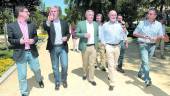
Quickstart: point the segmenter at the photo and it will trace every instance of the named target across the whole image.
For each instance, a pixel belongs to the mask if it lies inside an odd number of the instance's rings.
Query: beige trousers
[[[82,53],[83,67],[84,75],[88,77],[86,78],[90,81],[94,81],[94,67],[96,59],[96,50],[94,46],[87,46],[86,50],[84,50],[86,51]]]
[[[118,60],[120,53],[120,46],[118,45],[114,46],[108,45],[106,45],[106,54],[108,62],[108,76],[110,80],[109,81],[110,85],[114,86],[113,85],[114,81],[114,76],[116,69],[117,63],[118,65]]]
[[[97,58],[96,62],[98,67],[101,68],[106,68],[106,59],[105,46],[103,44],[99,43],[99,46],[97,52]]]

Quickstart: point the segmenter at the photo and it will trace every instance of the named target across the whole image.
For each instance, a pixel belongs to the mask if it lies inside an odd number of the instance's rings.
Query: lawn
[[[4,50],[3,48],[3,51],[0,47],[0,77],[1,77],[3,73],[11,67],[14,63],[13,59],[12,58],[12,50]],[[1,44],[0,46],[2,46]]]

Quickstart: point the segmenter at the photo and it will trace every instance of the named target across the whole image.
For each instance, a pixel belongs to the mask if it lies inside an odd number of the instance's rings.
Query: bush
[[[1,77],[3,73],[9,69],[14,63],[14,62],[12,58],[1,58],[0,61],[0,77]]]
[[[168,25],[166,28],[167,33],[170,33],[170,27]]]

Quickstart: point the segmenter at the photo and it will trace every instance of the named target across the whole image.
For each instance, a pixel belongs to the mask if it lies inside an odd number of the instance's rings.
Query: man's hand
[[[48,22],[50,22],[54,20],[54,18],[52,14],[49,14],[48,17]]]
[[[20,44],[25,44],[25,42],[23,38],[20,39]]]
[[[152,39],[148,36],[144,36],[145,39]]]
[[[34,44],[34,39],[28,39],[28,44]]]
[[[86,33],[84,37],[88,39],[91,37],[90,34],[91,33]]]
[[[67,37],[66,36],[62,38],[62,41],[65,42],[67,41]]]
[[[126,41],[125,43],[125,47],[128,48],[128,42]]]

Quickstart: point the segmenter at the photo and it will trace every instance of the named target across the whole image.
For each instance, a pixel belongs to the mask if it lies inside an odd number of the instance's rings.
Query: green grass
[[[166,29],[167,33],[170,33],[170,26],[167,26]]]
[[[7,71],[14,63],[13,59],[11,58],[0,58],[0,78],[3,74],[3,73]]]
[[[12,58],[13,51],[11,50],[6,50],[4,43],[1,42],[0,45],[0,77],[1,77],[3,73],[9,69],[14,63],[13,59]]]
[[[4,72],[8,70],[14,63],[14,62],[12,58],[12,50],[0,50],[0,78],[2,76]]]

